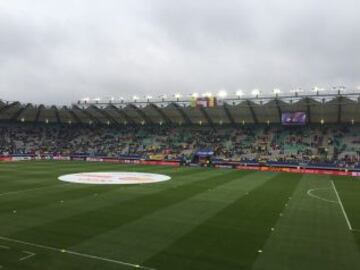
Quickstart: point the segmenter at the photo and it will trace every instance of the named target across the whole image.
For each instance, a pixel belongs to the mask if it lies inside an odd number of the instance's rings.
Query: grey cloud
[[[342,84],[353,86],[359,85],[360,56],[357,51],[360,46],[359,2],[354,0],[321,0],[317,1],[303,0],[238,1],[186,0],[101,1],[91,0],[65,1],[43,0],[28,1],[15,0],[0,4],[0,98],[47,104],[68,104],[82,97],[122,96],[171,94],[177,91],[185,94],[194,91],[226,89],[233,91],[239,88],[247,90],[258,88],[268,91],[276,87],[286,90],[295,87],[311,87],[317,84],[328,86]]]

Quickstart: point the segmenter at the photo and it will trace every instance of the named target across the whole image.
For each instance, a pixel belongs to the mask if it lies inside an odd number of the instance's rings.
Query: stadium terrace
[[[135,100],[131,102],[108,100],[82,100],[69,107],[58,108],[54,106],[48,107],[16,102],[0,102],[1,135],[0,150],[3,159],[50,158],[101,160],[124,162],[146,161],[169,162],[175,165],[230,167],[249,166],[253,168],[273,167],[344,170],[356,171],[360,170],[359,160],[360,142],[358,138],[360,117],[359,94],[354,92],[343,94],[339,91],[335,93],[323,93],[318,91],[314,94],[304,95],[297,93],[291,96],[281,95],[276,93],[275,97],[243,97],[227,98],[225,94],[220,97],[206,96],[202,97],[192,96],[189,100],[177,95],[175,100],[162,98],[158,101],[148,98],[144,101]]]

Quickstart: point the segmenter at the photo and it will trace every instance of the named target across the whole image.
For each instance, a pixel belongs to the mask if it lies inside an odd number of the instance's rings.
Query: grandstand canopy
[[[273,98],[227,99],[214,107],[193,107],[189,101],[167,101],[163,100],[158,102],[121,102],[117,103],[111,102],[104,103],[94,102],[80,102],[69,107],[62,107],[26,104],[22,104],[18,102],[10,102],[0,101],[0,122],[59,123],[66,124],[117,125],[115,126],[128,125],[162,124],[185,125],[219,125],[228,124],[232,125],[251,124],[280,124],[282,112],[306,112],[308,123],[314,124],[360,123],[360,105],[358,95],[333,95],[323,96],[319,95],[301,97],[297,96],[282,98]]]

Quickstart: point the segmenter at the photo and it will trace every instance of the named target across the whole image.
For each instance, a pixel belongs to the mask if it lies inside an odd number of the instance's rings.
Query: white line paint
[[[8,246],[0,245],[0,249],[5,249],[9,250],[11,248]]]
[[[23,261],[29,259],[37,254],[32,252],[26,251],[21,251],[25,254],[27,255],[19,259],[19,261]]]
[[[140,265],[113,259],[108,258],[89,254],[77,252],[75,251],[63,249],[58,248],[30,242],[20,240],[6,237],[2,236],[0,236],[0,240],[6,241],[9,242],[21,244],[29,246],[61,253],[66,253],[72,255],[90,259],[121,265],[139,269],[148,270],[156,270],[156,269]]]
[[[350,222],[343,206],[342,202],[335,185],[332,179],[331,182],[331,183],[336,195],[338,201],[341,209],[345,218],[347,224],[350,231],[352,231],[353,230]]]
[[[307,191],[307,195],[309,195],[311,197],[327,202],[334,203],[338,203],[337,201],[331,200],[318,196],[314,194],[313,195],[313,191],[318,190],[322,190],[329,189],[331,188],[313,188],[315,189],[310,189]]]

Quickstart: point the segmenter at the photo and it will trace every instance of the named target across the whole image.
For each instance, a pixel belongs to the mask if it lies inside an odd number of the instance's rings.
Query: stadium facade
[[[194,105],[190,98],[186,99],[181,98],[150,100],[135,100],[131,102],[107,100],[82,100],[69,107],[65,106],[61,107],[29,104],[22,104],[18,102],[12,102],[0,101],[0,121],[9,122],[53,123],[66,124],[123,125],[155,125],[159,124],[172,125],[206,125],[210,126],[225,125],[264,124],[280,124],[282,112],[305,112],[307,124],[352,124],[360,122],[360,106],[359,99],[360,93],[353,92],[344,94],[337,93],[302,95],[292,95],[244,98],[240,97],[219,99],[217,103],[211,106],[200,103]]]

